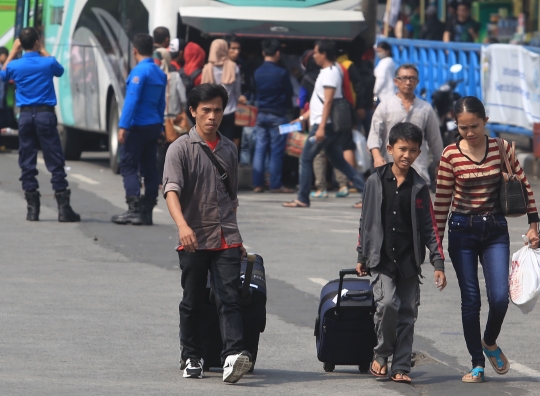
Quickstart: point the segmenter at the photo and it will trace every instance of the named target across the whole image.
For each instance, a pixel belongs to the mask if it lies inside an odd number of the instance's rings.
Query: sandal
[[[270,192],[273,193],[293,193],[296,191],[293,189],[291,189],[284,186],[281,187],[277,189],[271,189]]]
[[[361,199],[360,201],[353,205],[352,207],[356,209],[362,209],[363,205],[363,203]]]
[[[398,370],[390,377],[394,382],[401,383],[412,384],[412,379],[406,374],[408,373],[402,370]]]
[[[307,208],[310,206],[298,200],[294,200],[292,201],[283,203],[282,205],[283,207],[296,208]]]
[[[468,373],[464,376],[462,378],[462,382],[469,383],[480,383],[485,382],[484,369],[483,367],[475,367]]]
[[[484,353],[488,359],[491,364],[493,368],[498,374],[503,375],[507,373],[510,368],[510,364],[508,360],[499,347],[495,350],[489,350],[483,339],[482,340],[482,345]],[[494,360],[491,358],[495,358]]]
[[[387,358],[384,358],[377,355],[374,355],[374,359],[370,365],[370,369],[369,370],[371,374],[378,378],[387,377],[387,370],[388,372],[387,363]],[[375,372],[373,365],[376,362],[379,366],[379,370]],[[384,373],[383,371],[384,368]]]
[[[310,197],[315,198],[328,198],[328,194],[326,190],[318,190],[314,192],[311,192]]]
[[[258,186],[260,187],[255,187],[253,191],[255,193],[264,193],[265,189],[264,187]]]
[[[344,186],[343,188],[342,186],[336,194],[336,197],[340,198],[341,197],[347,197],[349,194],[350,193],[348,187]]]

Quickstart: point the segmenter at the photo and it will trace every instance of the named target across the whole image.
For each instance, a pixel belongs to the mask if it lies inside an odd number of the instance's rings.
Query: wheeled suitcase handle
[[[351,291],[347,292],[346,297],[350,298],[354,298],[365,297],[371,296],[372,292],[369,290],[364,290],[360,291]]]
[[[346,275],[357,275],[357,273],[356,269],[343,269],[341,270],[340,271],[340,279],[344,279],[342,278]]]
[[[337,302],[336,307],[334,312],[336,316],[339,315],[340,306],[341,300],[341,295],[342,293],[344,276],[347,275],[357,275],[357,272],[355,268],[351,269],[344,269],[340,270],[339,275],[340,273],[339,285],[337,297]],[[350,292],[352,293],[348,293],[348,294],[351,298],[355,292]],[[360,296],[364,296],[363,294]]]
[[[247,261],[246,270],[244,276],[244,282],[242,286],[240,298],[240,305],[244,306],[245,305],[251,305],[251,295],[250,286],[254,265],[257,256],[253,253],[247,253]]]

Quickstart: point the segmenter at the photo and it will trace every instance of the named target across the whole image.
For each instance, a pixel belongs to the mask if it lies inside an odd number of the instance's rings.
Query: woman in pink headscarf
[[[235,113],[237,109],[238,101],[241,95],[241,83],[240,70],[236,63],[228,58],[228,45],[226,41],[222,39],[215,39],[210,46],[208,63],[204,67],[202,73],[202,83],[214,83],[223,85],[226,89],[229,95],[229,101],[224,111],[224,116],[221,124],[219,130],[223,135],[232,141],[239,140],[235,134]]]

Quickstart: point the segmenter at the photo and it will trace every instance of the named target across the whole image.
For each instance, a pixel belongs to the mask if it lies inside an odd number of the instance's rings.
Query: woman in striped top
[[[485,353],[497,374],[506,374],[511,366],[496,342],[500,332],[509,303],[508,277],[509,273],[510,246],[507,221],[501,212],[499,201],[499,189],[501,174],[501,158],[496,140],[485,135],[484,130],[488,119],[483,105],[478,98],[469,96],[459,99],[455,104],[454,113],[459,135],[459,141],[446,147],[442,155],[438,173],[434,209],[441,240],[443,236],[450,207],[448,251],[457,276],[461,292],[463,329],[468,350],[472,358],[472,370],[462,378],[464,382],[484,382]],[[529,229],[527,235],[533,247],[539,247],[538,228],[539,218],[531,188],[517,158],[512,165],[514,173],[525,183],[529,197],[528,216]],[[481,299],[477,272],[479,258],[483,268],[489,305],[489,314],[483,338],[481,337],[480,318]],[[507,141],[503,141],[507,154],[510,159],[510,146]]]

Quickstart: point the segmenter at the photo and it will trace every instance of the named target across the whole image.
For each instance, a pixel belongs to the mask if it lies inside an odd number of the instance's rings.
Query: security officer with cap
[[[41,42],[38,31],[34,28],[23,28],[15,42],[3,69],[0,73],[0,78],[4,81],[14,80],[16,87],[16,105],[20,107],[19,130],[19,163],[22,173],[20,178],[27,202],[27,221],[39,221],[40,203],[39,185],[36,177],[38,173],[36,166],[38,149],[41,148],[46,166],[52,176],[51,182],[58,205],[59,214],[57,219],[61,222],[80,222],[80,215],[74,212],[70,205],[70,193],[64,168],[65,160],[57,128],[57,119],[55,113],[55,107],[57,103],[53,82],[53,77],[61,77],[65,69],[46,51]],[[14,60],[24,48],[25,54],[19,59]]]
[[[159,184],[157,164],[157,146],[158,138],[163,130],[167,76],[154,62],[152,58],[153,48],[153,38],[146,34],[137,34],[133,41],[133,53],[138,65],[131,72],[127,80],[126,95],[119,125],[118,140],[121,145],[120,152],[121,157],[120,168],[126,194],[126,201],[128,205],[128,211],[123,214],[113,216],[111,221],[118,224],[152,225],[152,211],[157,202]],[[144,180],[145,196],[141,198],[140,193],[139,171]]]

